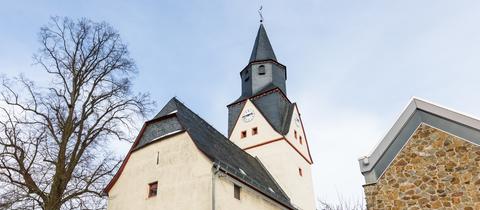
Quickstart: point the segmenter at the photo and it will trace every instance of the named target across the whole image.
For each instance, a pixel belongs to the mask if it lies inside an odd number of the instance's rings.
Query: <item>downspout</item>
[[[217,209],[215,207],[216,202],[215,204],[215,180],[217,175],[219,171],[220,165],[216,163],[214,163],[212,170],[212,210],[213,210]]]

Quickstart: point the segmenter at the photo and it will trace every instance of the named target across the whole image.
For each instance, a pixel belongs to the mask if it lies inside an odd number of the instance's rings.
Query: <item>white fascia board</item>
[[[404,109],[391,129],[387,133],[384,137],[374,148],[375,148],[370,154],[370,155],[359,158],[360,167],[362,173],[368,171],[369,171],[373,168],[380,158],[390,145],[406,123],[414,113],[417,108],[416,106],[415,99],[412,99],[408,105]]]
[[[396,137],[417,109],[422,110],[452,121],[471,127],[475,129],[480,130],[480,120],[465,114],[455,111],[452,109],[446,108],[416,97],[413,97],[403,111],[393,126],[387,133],[381,141],[376,145],[374,150],[372,151],[370,155],[359,158],[359,163],[362,174],[363,173],[371,171],[372,169],[395,139]]]
[[[480,120],[477,118],[471,116],[471,115],[460,112],[453,109],[447,108],[427,101],[422,99],[414,98],[413,98],[419,110],[420,109],[426,111],[439,116],[459,123],[473,128],[479,130],[480,130]]]
[[[186,131],[183,129],[178,129],[180,130],[176,130],[165,134],[157,137],[150,142],[158,141],[157,140],[165,138],[165,137],[174,135],[181,132]]]

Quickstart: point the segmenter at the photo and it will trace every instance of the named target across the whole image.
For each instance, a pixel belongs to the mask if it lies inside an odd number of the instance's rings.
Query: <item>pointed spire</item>
[[[255,42],[249,62],[259,61],[264,60],[272,60],[277,61],[272,47],[269,40],[265,29],[262,23],[260,25]]]

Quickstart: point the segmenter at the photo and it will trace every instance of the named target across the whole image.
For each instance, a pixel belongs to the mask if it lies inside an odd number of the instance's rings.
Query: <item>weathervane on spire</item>
[[[260,22],[261,24],[264,20],[262,13],[263,6],[261,5],[258,11],[260,18]]]

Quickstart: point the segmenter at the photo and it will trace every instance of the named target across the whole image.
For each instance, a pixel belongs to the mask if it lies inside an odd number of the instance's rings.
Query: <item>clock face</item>
[[[301,124],[300,120],[297,116],[295,119],[295,123],[298,128]]]
[[[245,122],[249,122],[254,119],[255,113],[254,114],[253,110],[249,109],[247,109],[242,116],[243,121]]]

